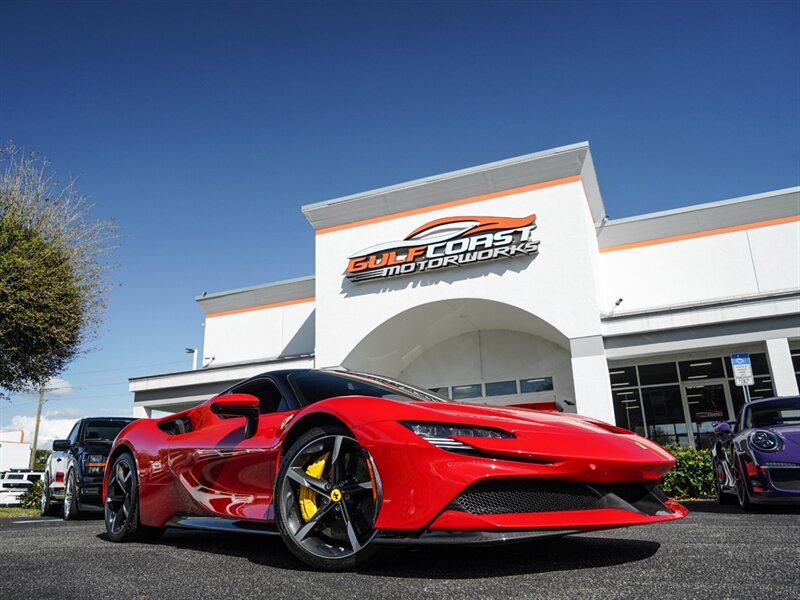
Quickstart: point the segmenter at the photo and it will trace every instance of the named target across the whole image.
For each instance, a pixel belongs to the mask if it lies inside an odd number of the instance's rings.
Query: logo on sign
[[[539,241],[531,239],[536,227],[536,214],[518,218],[502,217],[456,217],[434,220],[414,230],[405,239],[372,246],[350,256],[345,276],[351,281],[358,282],[419,273],[518,256],[531,256],[538,252]]]

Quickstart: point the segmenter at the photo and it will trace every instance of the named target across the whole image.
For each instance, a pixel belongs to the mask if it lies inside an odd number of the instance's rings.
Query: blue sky
[[[60,176],[80,175],[79,189],[95,203],[95,215],[115,218],[121,229],[106,324],[92,351],[74,362],[45,408],[51,437],[77,415],[130,413],[127,377],[190,368],[191,358],[183,348],[202,345],[202,312],[192,299],[198,294],[313,274],[314,235],[299,209],[303,204],[585,140],[590,142],[608,214],[616,218],[798,185],[800,177],[800,7],[798,2],[549,2],[282,3],[18,2],[0,8],[0,138],[46,153]],[[0,428],[29,424],[36,408],[32,397],[17,396],[0,408]]]

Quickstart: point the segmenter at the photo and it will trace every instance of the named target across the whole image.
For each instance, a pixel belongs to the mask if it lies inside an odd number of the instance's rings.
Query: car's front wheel
[[[108,475],[108,479],[105,504],[104,508],[106,531],[110,540],[116,542],[143,541],[156,539],[163,534],[164,529],[144,526],[140,523],[139,512],[139,484],[135,461],[132,455],[126,452],[119,455],[115,460]]]
[[[746,478],[745,471],[741,466],[737,468],[736,481],[736,489],[739,506],[744,510],[748,511],[752,509],[752,505],[749,494],[748,487],[748,482]]]
[[[276,519],[281,536],[292,553],[305,563],[317,569],[332,571],[350,570],[362,565],[374,555],[375,524],[381,500],[381,485],[377,470],[369,454],[348,431],[340,427],[326,426],[312,429],[298,439],[283,458],[276,483],[275,495],[277,506]]]

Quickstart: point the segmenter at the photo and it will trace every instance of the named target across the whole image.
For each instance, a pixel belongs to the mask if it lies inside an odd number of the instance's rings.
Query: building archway
[[[493,404],[506,404],[531,401],[573,400],[575,395],[568,338],[544,320],[520,308],[496,301],[469,298],[431,302],[408,309],[387,320],[362,339],[343,361],[344,367],[395,377],[427,388],[436,389],[456,399]]]

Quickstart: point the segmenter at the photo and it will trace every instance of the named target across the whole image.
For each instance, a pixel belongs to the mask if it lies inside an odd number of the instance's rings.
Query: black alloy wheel
[[[79,497],[78,493],[76,477],[74,469],[70,469],[68,472],[65,485],[65,493],[63,505],[63,520],[74,520],[80,517],[80,513],[78,506]]]
[[[282,459],[276,484],[277,522],[281,536],[292,553],[305,563],[317,569],[332,571],[350,570],[364,564],[375,554],[375,547],[371,544],[376,534],[374,527],[381,500],[381,485],[377,470],[369,454],[347,430],[337,427],[327,426],[312,429],[297,440]]]
[[[53,503],[50,485],[49,476],[45,475],[42,481],[43,483],[40,505],[40,516],[52,516],[56,513]]]
[[[108,475],[108,480],[104,510],[106,531],[110,540],[116,542],[141,541],[157,539],[163,534],[164,528],[144,527],[139,520],[139,512],[138,479],[135,462],[133,456],[127,453],[122,453],[115,460]]]

